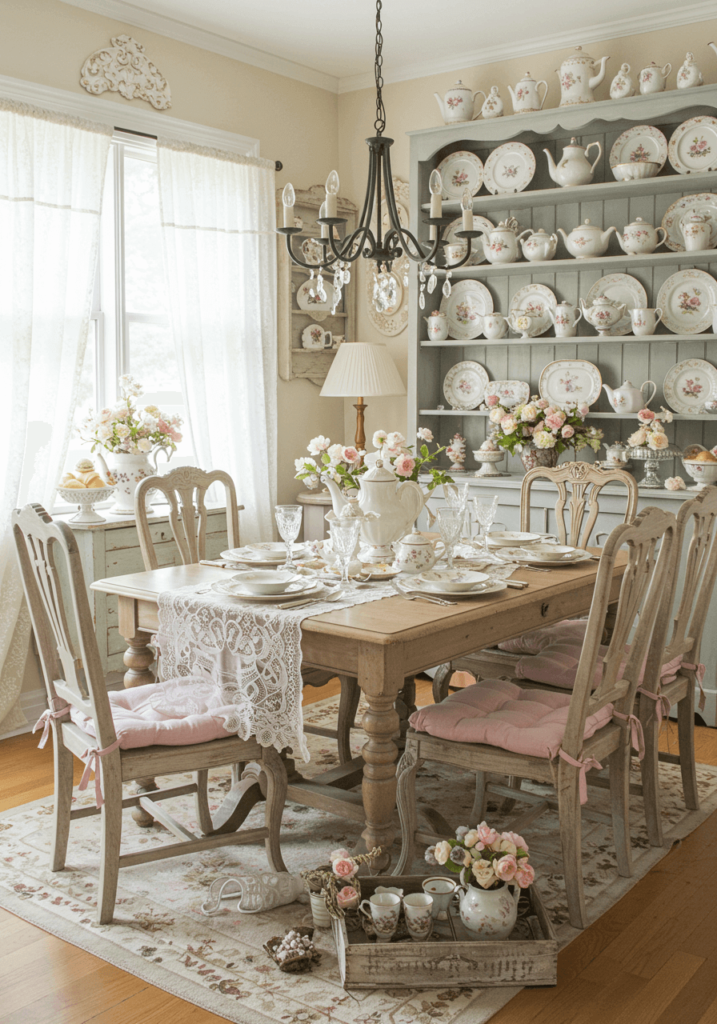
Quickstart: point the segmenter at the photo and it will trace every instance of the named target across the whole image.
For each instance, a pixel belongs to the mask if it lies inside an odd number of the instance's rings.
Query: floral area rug
[[[519,990],[511,989],[382,990],[352,993],[342,990],[331,931],[314,933],[323,960],[310,974],[282,974],[261,948],[265,941],[295,925],[311,923],[308,905],[300,902],[255,915],[238,914],[235,901],[228,901],[219,916],[206,917],[199,911],[214,878],[266,867],[263,845],[222,849],[121,869],[114,924],[100,927],[94,923],[99,863],[99,819],[91,817],[72,822],[66,870],[54,875],[47,867],[51,842],[52,802],[49,798],[16,809],[0,817],[0,906],[158,987],[240,1024],[483,1024]],[[654,850],[648,844],[638,798],[632,800],[634,877],[624,880],[617,875],[607,826],[583,821],[583,866],[588,913],[594,921],[632,887],[670,849]],[[283,817],[282,850],[288,869],[294,872],[324,864],[335,847],[357,848],[360,825],[300,805],[288,804]],[[546,814],[525,832],[541,895],[563,945],[578,933],[568,925],[555,814]],[[685,837],[717,807],[717,768],[698,766],[701,811],[688,813],[682,806],[678,767],[663,764],[661,771],[665,831],[672,841]],[[472,781],[426,763],[419,775],[419,795],[457,825],[466,824],[471,802]],[[162,827],[138,830],[127,811],[123,823],[123,853],[172,843],[176,840]],[[312,759],[307,775],[337,763],[334,741],[308,736]],[[306,720],[325,725],[336,721],[338,700],[331,698],[306,707]],[[228,772],[218,771],[210,779],[211,805],[217,808],[229,786]],[[191,796],[170,801],[172,814],[195,830]],[[590,788],[590,807],[609,812],[608,793]],[[78,806],[91,801],[90,790],[75,795]],[[260,824],[263,812],[257,807],[246,825]],[[488,815],[491,825],[504,826],[495,809]],[[358,730],[352,735],[357,753],[364,739]],[[423,873],[427,865],[417,861],[413,870]]]

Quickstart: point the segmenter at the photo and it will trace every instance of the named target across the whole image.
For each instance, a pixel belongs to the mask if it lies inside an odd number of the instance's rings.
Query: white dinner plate
[[[279,594],[258,594],[245,589],[241,584],[230,579],[215,581],[210,588],[215,592],[222,595],[256,603],[275,603],[306,595],[313,595],[323,589],[323,585],[316,579],[301,580],[289,585],[286,590]]]
[[[480,336],[483,330],[483,317],[494,310],[493,298],[487,287],[477,280],[462,280],[452,286],[450,295],[441,297],[440,311],[446,313],[449,330],[449,337],[455,340],[472,340]]]
[[[717,168],[717,118],[706,114],[688,119],[676,128],[668,145],[668,157],[673,168],[680,174],[699,173]]]
[[[259,564],[270,566],[286,562],[286,545],[282,542],[268,542],[247,545],[243,547],[231,549],[222,552],[220,557],[228,561],[243,564]],[[292,556],[296,558],[305,556],[308,551],[306,543],[292,543]]]
[[[521,192],[531,183],[536,167],[535,155],[527,146],[519,142],[509,142],[498,147],[489,155],[484,168],[484,181],[487,189],[493,194],[504,194]]]
[[[454,365],[448,372],[444,380],[443,387],[444,396],[453,409],[471,410],[477,408],[483,400],[488,379],[488,374],[481,364],[473,361],[463,361]]]
[[[315,278],[304,281],[297,289],[296,298],[299,309],[313,313],[330,312],[333,307],[334,301],[334,290],[333,285],[325,276],[323,284],[326,297],[325,301],[321,300],[316,291],[317,283]],[[310,295],[313,290],[314,294]]]
[[[447,244],[466,245],[467,240],[456,236],[456,232],[462,230],[462,217],[458,217],[446,229],[445,239]],[[484,251],[482,237],[472,239],[472,251],[466,266],[473,266],[481,264],[486,259]],[[481,215],[473,214],[473,230],[478,231],[483,230],[487,233],[494,230],[494,224],[489,220]]]
[[[669,277],[660,288],[655,305],[663,311],[662,321],[669,330],[678,334],[699,334],[712,326],[712,312],[711,305],[717,303],[717,281],[706,272],[696,269],[685,269],[677,272]]]
[[[500,592],[507,589],[507,583],[503,581],[496,581],[484,586],[480,585],[473,591],[459,591],[440,589],[423,584],[413,576],[410,580],[401,581],[404,585],[403,589],[410,591],[418,591],[424,593],[428,596],[444,597],[449,599],[462,598],[476,598]]]
[[[682,361],[672,366],[665,376],[663,387],[665,399],[670,408],[678,413],[704,413],[704,401],[717,399],[717,367],[702,359],[695,358]]]
[[[417,582],[429,588],[458,593],[483,588],[489,582],[490,578],[487,574],[468,568],[434,569],[422,572],[416,578]]]
[[[497,531],[488,534],[488,544],[489,548],[501,548],[526,545],[534,543],[542,539],[542,535],[528,532],[512,531]]]
[[[555,310],[557,303],[555,295],[549,287],[540,284],[532,283],[518,290],[514,295],[511,301],[510,310],[518,309],[524,312],[532,312],[538,314],[534,321],[535,325],[531,330],[531,337],[542,335],[552,327],[553,323],[548,312],[549,308]]]
[[[506,561],[515,561],[523,564],[549,567],[574,565],[583,563],[593,557],[589,552],[582,549],[576,549],[576,557],[555,559],[535,558],[530,556],[530,548],[503,548],[500,552],[500,557]]]
[[[631,128],[622,133],[613,145],[610,153],[609,162],[611,169],[619,164],[651,162],[658,163],[660,171],[664,167],[668,154],[668,146],[666,137],[658,128],[647,125],[639,125]]]
[[[437,169],[441,175],[443,186],[442,199],[461,199],[467,187],[471,195],[476,195],[480,189],[483,182],[483,163],[477,155],[469,151],[456,151],[442,160]]]
[[[497,395],[500,405],[509,409],[528,402],[530,397],[530,385],[526,382],[515,380],[490,381],[486,386],[484,396],[484,402],[491,395]]]
[[[641,283],[635,278],[627,274],[619,273],[605,276],[597,281],[589,290],[586,300],[586,305],[590,306],[599,296],[604,296],[617,303],[625,303],[627,310],[626,315],[612,327],[607,330],[607,335],[615,337],[629,334],[632,330],[632,324],[629,310],[636,308],[648,308],[648,302],[647,294]]]
[[[708,216],[711,230],[710,239],[710,248],[717,248],[717,195],[710,193],[701,193],[682,197],[670,206],[662,220],[662,226],[666,233],[665,246],[672,251],[685,251],[684,240],[681,229],[681,223],[684,216],[694,211]]]
[[[598,400],[602,387],[602,379],[597,367],[589,361],[581,359],[564,359],[553,361],[545,366],[540,376],[539,385],[540,396],[563,409],[567,406],[585,403],[591,405]]]

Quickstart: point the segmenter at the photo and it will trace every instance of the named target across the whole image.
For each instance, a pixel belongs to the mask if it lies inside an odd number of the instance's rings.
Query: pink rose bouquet
[[[358,870],[358,865],[355,861],[345,849],[340,849],[330,853],[331,867],[334,875],[341,880],[348,881],[355,876]]]
[[[589,412],[587,404],[572,405],[563,409],[552,405],[545,399],[532,396],[528,402],[509,409],[491,400],[496,396],[490,396],[481,408],[488,409],[490,422],[494,425],[491,436],[498,446],[514,454],[519,453],[526,448],[555,449],[559,455],[568,448],[578,452],[589,445],[596,453],[600,447],[603,435],[602,430],[587,426],[584,421]]]
[[[92,451],[103,448],[110,452],[122,454],[145,454],[157,449],[164,449],[166,453],[175,451],[178,443],[182,441],[181,418],[161,411],[154,404],[141,407],[137,401],[143,390],[142,385],[130,375],[119,377],[121,399],[114,407],[102,409],[98,414],[90,413],[77,431],[84,441],[92,442]]]
[[[628,443],[632,448],[646,447],[653,451],[665,450],[670,447],[670,443],[665,432],[664,424],[672,422],[673,413],[661,406],[661,413],[657,414],[645,407],[636,414],[640,425],[636,431],[629,436]]]
[[[337,893],[336,898],[339,907],[344,910],[355,909],[359,904],[360,898],[359,894],[353,886],[345,886]]]
[[[445,840],[427,848],[425,858],[428,864],[445,866],[453,873],[461,873],[465,870],[476,884],[485,889],[494,889],[506,883],[516,884],[523,889],[531,885],[535,877],[533,868],[529,863],[529,850],[527,842],[519,834],[508,831],[500,833],[483,822],[472,829],[462,826],[456,830],[456,840]]]

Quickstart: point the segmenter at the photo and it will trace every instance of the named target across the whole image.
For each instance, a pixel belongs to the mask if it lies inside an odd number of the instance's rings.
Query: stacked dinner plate
[[[314,577],[306,577],[290,571],[264,569],[256,571],[244,571],[229,578],[217,581],[212,584],[212,590],[220,595],[233,597],[253,602],[274,603],[293,598],[318,595],[324,585]]]
[[[406,585],[410,592],[424,593],[428,596],[449,597],[447,598],[475,597],[499,592],[508,588],[504,581],[493,581],[487,574],[464,568],[454,569],[433,569],[412,577]]]
[[[221,558],[233,563],[259,566],[268,568],[284,564],[286,560],[286,545],[282,542],[267,542],[246,545],[242,547],[226,550],[221,553]],[[293,543],[292,548],[292,558],[299,558],[309,557],[309,548],[306,543]]]

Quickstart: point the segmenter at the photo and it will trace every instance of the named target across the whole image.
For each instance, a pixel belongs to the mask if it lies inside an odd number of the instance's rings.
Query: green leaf
[[[429,450],[426,444],[423,444],[420,449],[420,452],[423,458],[426,459],[429,457]]]
[[[449,859],[443,867],[447,868],[451,872],[459,875],[464,865],[459,865],[455,864]]]

